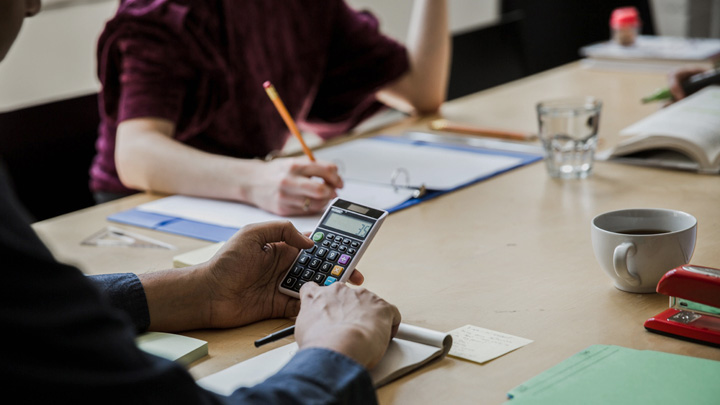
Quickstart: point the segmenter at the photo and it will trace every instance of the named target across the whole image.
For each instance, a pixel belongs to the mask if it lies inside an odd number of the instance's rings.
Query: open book
[[[692,95],[661,110],[621,131],[623,138],[614,149],[598,153],[598,159],[616,160],[627,163],[697,171],[703,173],[720,173],[720,86],[710,86]]]
[[[397,334],[390,344],[387,351],[379,364],[370,371],[371,376],[375,386],[379,387],[416,369],[435,359],[441,359],[448,353],[452,345],[452,338],[449,334],[401,323]],[[262,354],[197,381],[200,386],[219,394],[227,396],[239,388],[252,386],[262,382],[280,370],[294,355],[298,350],[297,343],[291,343]]]

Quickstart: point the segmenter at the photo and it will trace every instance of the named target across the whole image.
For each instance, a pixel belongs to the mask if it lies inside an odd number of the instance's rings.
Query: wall
[[[106,20],[111,17],[117,6],[118,0],[65,1],[57,0],[52,1],[44,0],[42,12],[33,18],[26,19],[23,27],[15,43],[6,58],[0,65],[0,112],[9,111],[29,106],[95,93],[100,88],[96,76],[95,49],[97,39]]]

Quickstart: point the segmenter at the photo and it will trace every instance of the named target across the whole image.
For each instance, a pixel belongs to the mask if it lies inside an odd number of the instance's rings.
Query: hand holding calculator
[[[331,202],[311,236],[315,244],[313,247],[301,251],[289,270],[279,287],[280,292],[299,298],[299,291],[303,284],[309,281],[313,281],[321,286],[347,280],[388,213],[387,211],[371,208],[337,198]]]

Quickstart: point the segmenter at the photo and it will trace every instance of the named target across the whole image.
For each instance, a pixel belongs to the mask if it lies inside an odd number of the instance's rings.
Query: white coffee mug
[[[668,271],[680,265],[689,263],[693,253],[696,240],[697,220],[691,215],[680,211],[664,209],[625,209],[600,214],[593,219],[591,234],[594,253],[602,268],[612,279],[616,288],[624,291],[636,293],[648,293],[655,292],[657,284],[662,276]]]

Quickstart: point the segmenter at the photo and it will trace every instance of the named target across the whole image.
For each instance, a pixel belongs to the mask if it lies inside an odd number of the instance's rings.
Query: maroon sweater
[[[377,20],[370,14],[353,10],[341,0],[124,0],[100,37],[98,49],[98,72],[102,87],[100,98],[101,122],[97,144],[97,154],[91,169],[91,187],[94,191],[131,192],[119,181],[114,160],[116,128],[124,120],[143,117],[155,117],[171,120],[177,124],[175,139],[203,151],[242,158],[262,157],[282,148],[290,134],[262,86],[264,81],[271,80],[299,127],[327,138],[343,133],[382,108],[373,95],[378,89],[402,75],[409,67],[406,51],[402,46],[379,32]]]

